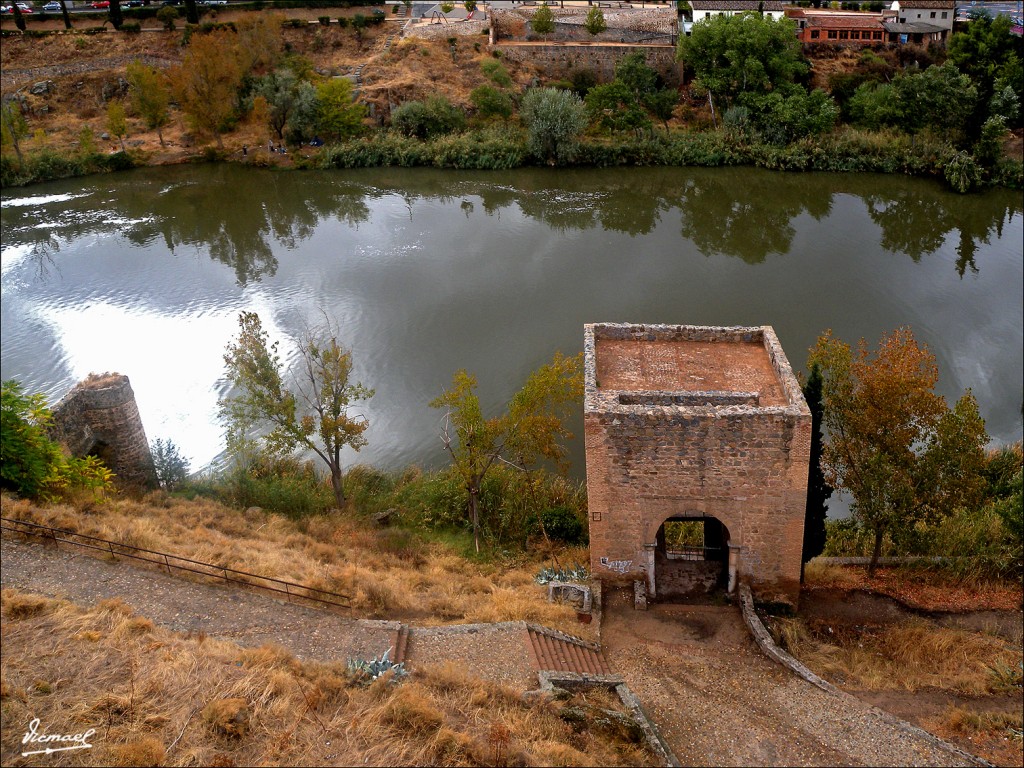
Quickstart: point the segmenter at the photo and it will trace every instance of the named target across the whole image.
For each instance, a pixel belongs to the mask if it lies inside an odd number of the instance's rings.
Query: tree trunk
[[[345,505],[345,499],[343,478],[340,466],[336,466],[331,467],[331,478],[332,488],[334,493],[336,505],[339,510],[343,510]]]
[[[72,24],[68,10],[66,6],[66,0],[59,0],[61,8],[65,29],[72,30]]]
[[[199,24],[199,15],[196,0],[185,0],[186,12],[186,19],[189,24]]]
[[[475,550],[478,554],[480,550],[479,543],[479,523],[478,504],[479,482],[475,480],[468,486],[469,494],[471,519],[472,521]]]
[[[158,125],[157,130],[159,142],[162,147],[166,145],[165,144],[162,134],[162,131],[160,127]]]
[[[23,32],[26,30],[26,23],[23,15],[20,9],[14,1],[12,0],[12,12],[13,10],[15,24],[18,29]]]
[[[876,569],[880,554],[883,536],[883,530],[879,527],[875,527],[875,539],[873,551],[871,559],[869,563],[867,573],[869,578],[873,578]]]

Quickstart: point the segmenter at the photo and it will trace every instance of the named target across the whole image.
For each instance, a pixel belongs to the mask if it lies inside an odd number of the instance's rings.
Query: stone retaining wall
[[[410,24],[402,31],[403,37],[413,37],[431,40],[444,40],[451,37],[480,37],[483,41],[492,24],[489,19],[454,22],[449,24]]]
[[[597,44],[552,45],[537,43],[519,43],[504,46],[500,41],[493,47],[501,52],[502,57],[512,61],[532,63],[558,77],[568,77],[572,72],[587,69],[592,70],[602,82],[609,82],[614,79],[616,65],[621,58],[635,51],[643,52],[647,65],[662,75],[667,84],[674,86],[680,82],[681,66],[675,60],[675,46],[627,45],[612,46]]]

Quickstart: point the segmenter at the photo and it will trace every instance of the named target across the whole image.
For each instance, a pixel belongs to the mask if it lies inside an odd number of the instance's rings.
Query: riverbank
[[[399,24],[386,5],[344,9],[289,9],[274,18],[268,50],[287,66],[305,68],[314,79],[349,77],[367,109],[362,135],[321,149],[289,142],[287,154],[270,150],[285,143],[254,110],[240,111],[216,137],[199,131],[174,104],[159,134],[132,112],[125,72],[129,62],[140,59],[160,72],[171,72],[183,62],[187,32],[145,28],[141,34],[88,27],[57,35],[41,29],[25,37],[5,34],[2,54],[4,99],[18,104],[26,120],[17,148],[5,139],[0,185],[5,188],[131,167],[217,161],[280,168],[427,167],[498,170],[546,164],[529,153],[525,128],[513,111],[502,119],[485,118],[472,96],[479,88],[496,86],[515,103],[519,95],[535,85],[569,86],[535,64],[496,58],[483,40],[398,38]],[[675,110],[660,129],[612,134],[591,126],[563,164],[574,167],[653,166],[750,166],[780,170],[896,173],[944,180],[959,191],[992,186],[1024,188],[1022,130],[1007,135],[1002,144],[1002,160],[984,163],[964,152],[957,152],[945,137],[921,133],[913,137],[893,130],[866,131],[842,124],[833,131],[786,144],[762,142],[755,134],[719,127],[705,104],[684,87]],[[388,128],[390,112],[397,106],[437,95],[446,99],[468,118],[468,129],[427,140],[406,137]],[[196,30],[230,25],[233,30],[271,15],[234,10],[221,12]],[[119,101],[127,105],[127,129],[121,139],[111,138],[106,108]],[[818,81],[828,72],[857,66],[857,58],[838,54],[813,62]],[[386,21],[358,28],[337,21],[375,13]]]

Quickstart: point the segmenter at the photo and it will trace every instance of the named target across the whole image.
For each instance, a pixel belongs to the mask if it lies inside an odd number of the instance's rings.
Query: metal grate
[[[75,532],[20,520],[0,517],[0,530],[6,531],[53,541],[55,545],[62,543],[106,553],[115,558],[123,557],[152,564],[164,569],[172,576],[175,570],[211,577],[227,583],[285,595],[289,602],[296,598],[338,608],[350,609],[350,597],[341,594],[271,577],[264,576],[190,559],[175,555],[133,546]]]

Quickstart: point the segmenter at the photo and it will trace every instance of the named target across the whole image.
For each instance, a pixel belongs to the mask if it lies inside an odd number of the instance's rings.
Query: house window
[[[810,33],[810,38],[813,39],[818,39],[819,37],[819,31],[817,30],[812,30]]]
[[[934,11],[930,12],[930,18],[936,18],[936,13],[937,12]]]
[[[840,30],[839,35],[839,39],[848,39],[850,33],[846,30]]]
[[[941,18],[943,19],[947,19],[947,12],[942,12],[941,14]]]
[[[828,30],[827,35],[828,39],[836,39],[837,37],[837,31],[833,30]]]
[[[874,31],[873,34],[873,39],[877,40],[881,40],[882,38],[882,32],[880,31]]]

